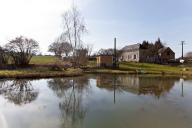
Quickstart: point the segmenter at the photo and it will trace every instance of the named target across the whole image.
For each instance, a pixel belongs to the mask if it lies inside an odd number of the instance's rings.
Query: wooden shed
[[[113,56],[111,55],[100,55],[96,57],[97,61],[97,66],[100,67],[112,67],[113,65]]]

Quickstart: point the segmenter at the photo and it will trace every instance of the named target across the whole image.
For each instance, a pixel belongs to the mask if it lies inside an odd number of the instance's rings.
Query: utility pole
[[[183,47],[185,43],[185,41],[181,41],[182,49],[182,54],[181,58],[183,59],[184,55],[183,57]]]

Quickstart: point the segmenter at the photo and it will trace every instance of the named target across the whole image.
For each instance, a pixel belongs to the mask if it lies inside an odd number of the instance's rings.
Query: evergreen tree
[[[159,37],[157,41],[156,40],[154,46],[156,50],[158,50],[164,47],[163,43],[161,41]]]

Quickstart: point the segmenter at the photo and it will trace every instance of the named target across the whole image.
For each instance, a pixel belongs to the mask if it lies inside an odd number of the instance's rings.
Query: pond
[[[86,75],[78,77],[46,79],[34,80],[0,80],[0,128],[192,128],[192,80],[186,80],[178,78],[165,77],[145,76],[124,75],[120,76],[112,75],[106,75]]]

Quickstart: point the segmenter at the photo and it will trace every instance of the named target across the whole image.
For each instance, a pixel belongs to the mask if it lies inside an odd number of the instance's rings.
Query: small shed
[[[97,61],[97,66],[100,67],[112,67],[113,65],[113,56],[111,55],[99,55],[96,57]]]

